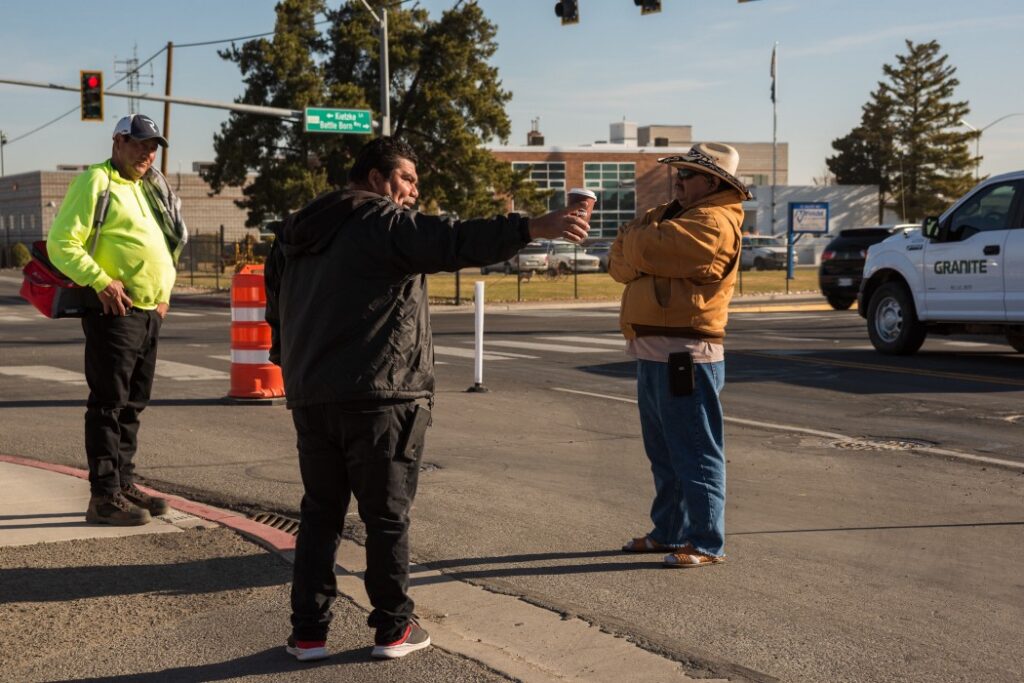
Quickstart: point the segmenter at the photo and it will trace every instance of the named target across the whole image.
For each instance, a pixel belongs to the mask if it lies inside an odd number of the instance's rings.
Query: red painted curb
[[[201,504],[178,496],[163,494],[149,487],[139,486],[142,490],[150,494],[165,497],[172,508],[221,525],[232,529],[249,537],[267,547],[279,552],[293,551],[295,547],[295,537],[285,532],[249,519],[235,513]],[[18,465],[27,466],[88,480],[88,472],[77,468],[15,456],[0,454],[0,461]]]

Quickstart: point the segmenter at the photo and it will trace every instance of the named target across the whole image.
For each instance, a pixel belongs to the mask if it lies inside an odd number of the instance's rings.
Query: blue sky
[[[904,50],[904,40],[938,40],[958,70],[957,97],[971,104],[970,122],[979,128],[1005,115],[1024,111],[1024,92],[1017,72],[1024,59],[1024,4],[1018,0],[767,0],[739,4],[731,0],[663,0],[663,12],[643,17],[631,0],[580,0],[581,23],[563,28],[552,10],[556,0],[479,0],[486,14],[497,24],[499,49],[493,61],[514,98],[507,110],[513,125],[510,144],[523,144],[532,119],[538,116],[548,144],[570,146],[607,138],[611,121],[692,125],[695,140],[770,141],[772,133],[769,68],[772,45],[779,42],[778,139],[790,144],[790,183],[803,184],[822,174],[832,139],[844,135],[859,121],[860,109],[882,75],[881,68]],[[144,60],[169,42],[188,43],[261,33],[272,29],[274,0],[187,0],[150,4],[108,0],[0,2],[0,77],[74,85],[80,69],[103,69],[112,83],[115,59],[130,58],[135,45]],[[107,120],[102,125],[78,120],[77,93],[0,85],[0,128],[11,142],[4,151],[6,173],[53,168],[57,163],[91,163],[109,156],[109,133],[128,101],[107,97]],[[243,92],[237,67],[216,56],[216,46],[176,49],[173,88],[177,96],[230,102]],[[193,161],[213,159],[212,136],[226,116],[224,111],[175,105],[172,113],[170,170],[190,171]],[[1024,115],[996,123],[981,139],[982,173],[997,173],[1024,168]],[[155,84],[141,90],[163,93],[164,56],[154,61]],[[139,108],[162,124],[162,104],[142,102]],[[17,138],[72,108],[77,111],[40,132]],[[452,5],[455,0],[419,0],[434,14]]]

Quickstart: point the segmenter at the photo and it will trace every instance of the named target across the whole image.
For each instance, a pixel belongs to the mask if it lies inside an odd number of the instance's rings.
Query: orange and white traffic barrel
[[[233,276],[231,292],[231,384],[228,399],[239,402],[279,402],[285,395],[281,368],[269,361],[269,351],[271,347],[271,330],[265,319],[266,300],[263,265],[246,265]]]

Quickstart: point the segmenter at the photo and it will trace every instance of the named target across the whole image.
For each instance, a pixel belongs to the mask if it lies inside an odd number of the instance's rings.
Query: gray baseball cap
[[[132,114],[121,118],[117,123],[111,138],[115,138],[119,135],[127,135],[136,140],[156,139],[161,146],[168,147],[168,142],[160,133],[159,129],[153,120],[147,116],[142,114]]]

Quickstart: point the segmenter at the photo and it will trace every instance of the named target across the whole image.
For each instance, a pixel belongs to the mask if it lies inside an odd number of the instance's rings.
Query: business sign
[[[307,107],[304,112],[305,132],[314,133],[332,133],[371,134],[373,129],[370,110],[350,109],[318,108]]]
[[[796,233],[824,234],[828,232],[829,218],[829,202],[789,202],[789,230]]]

